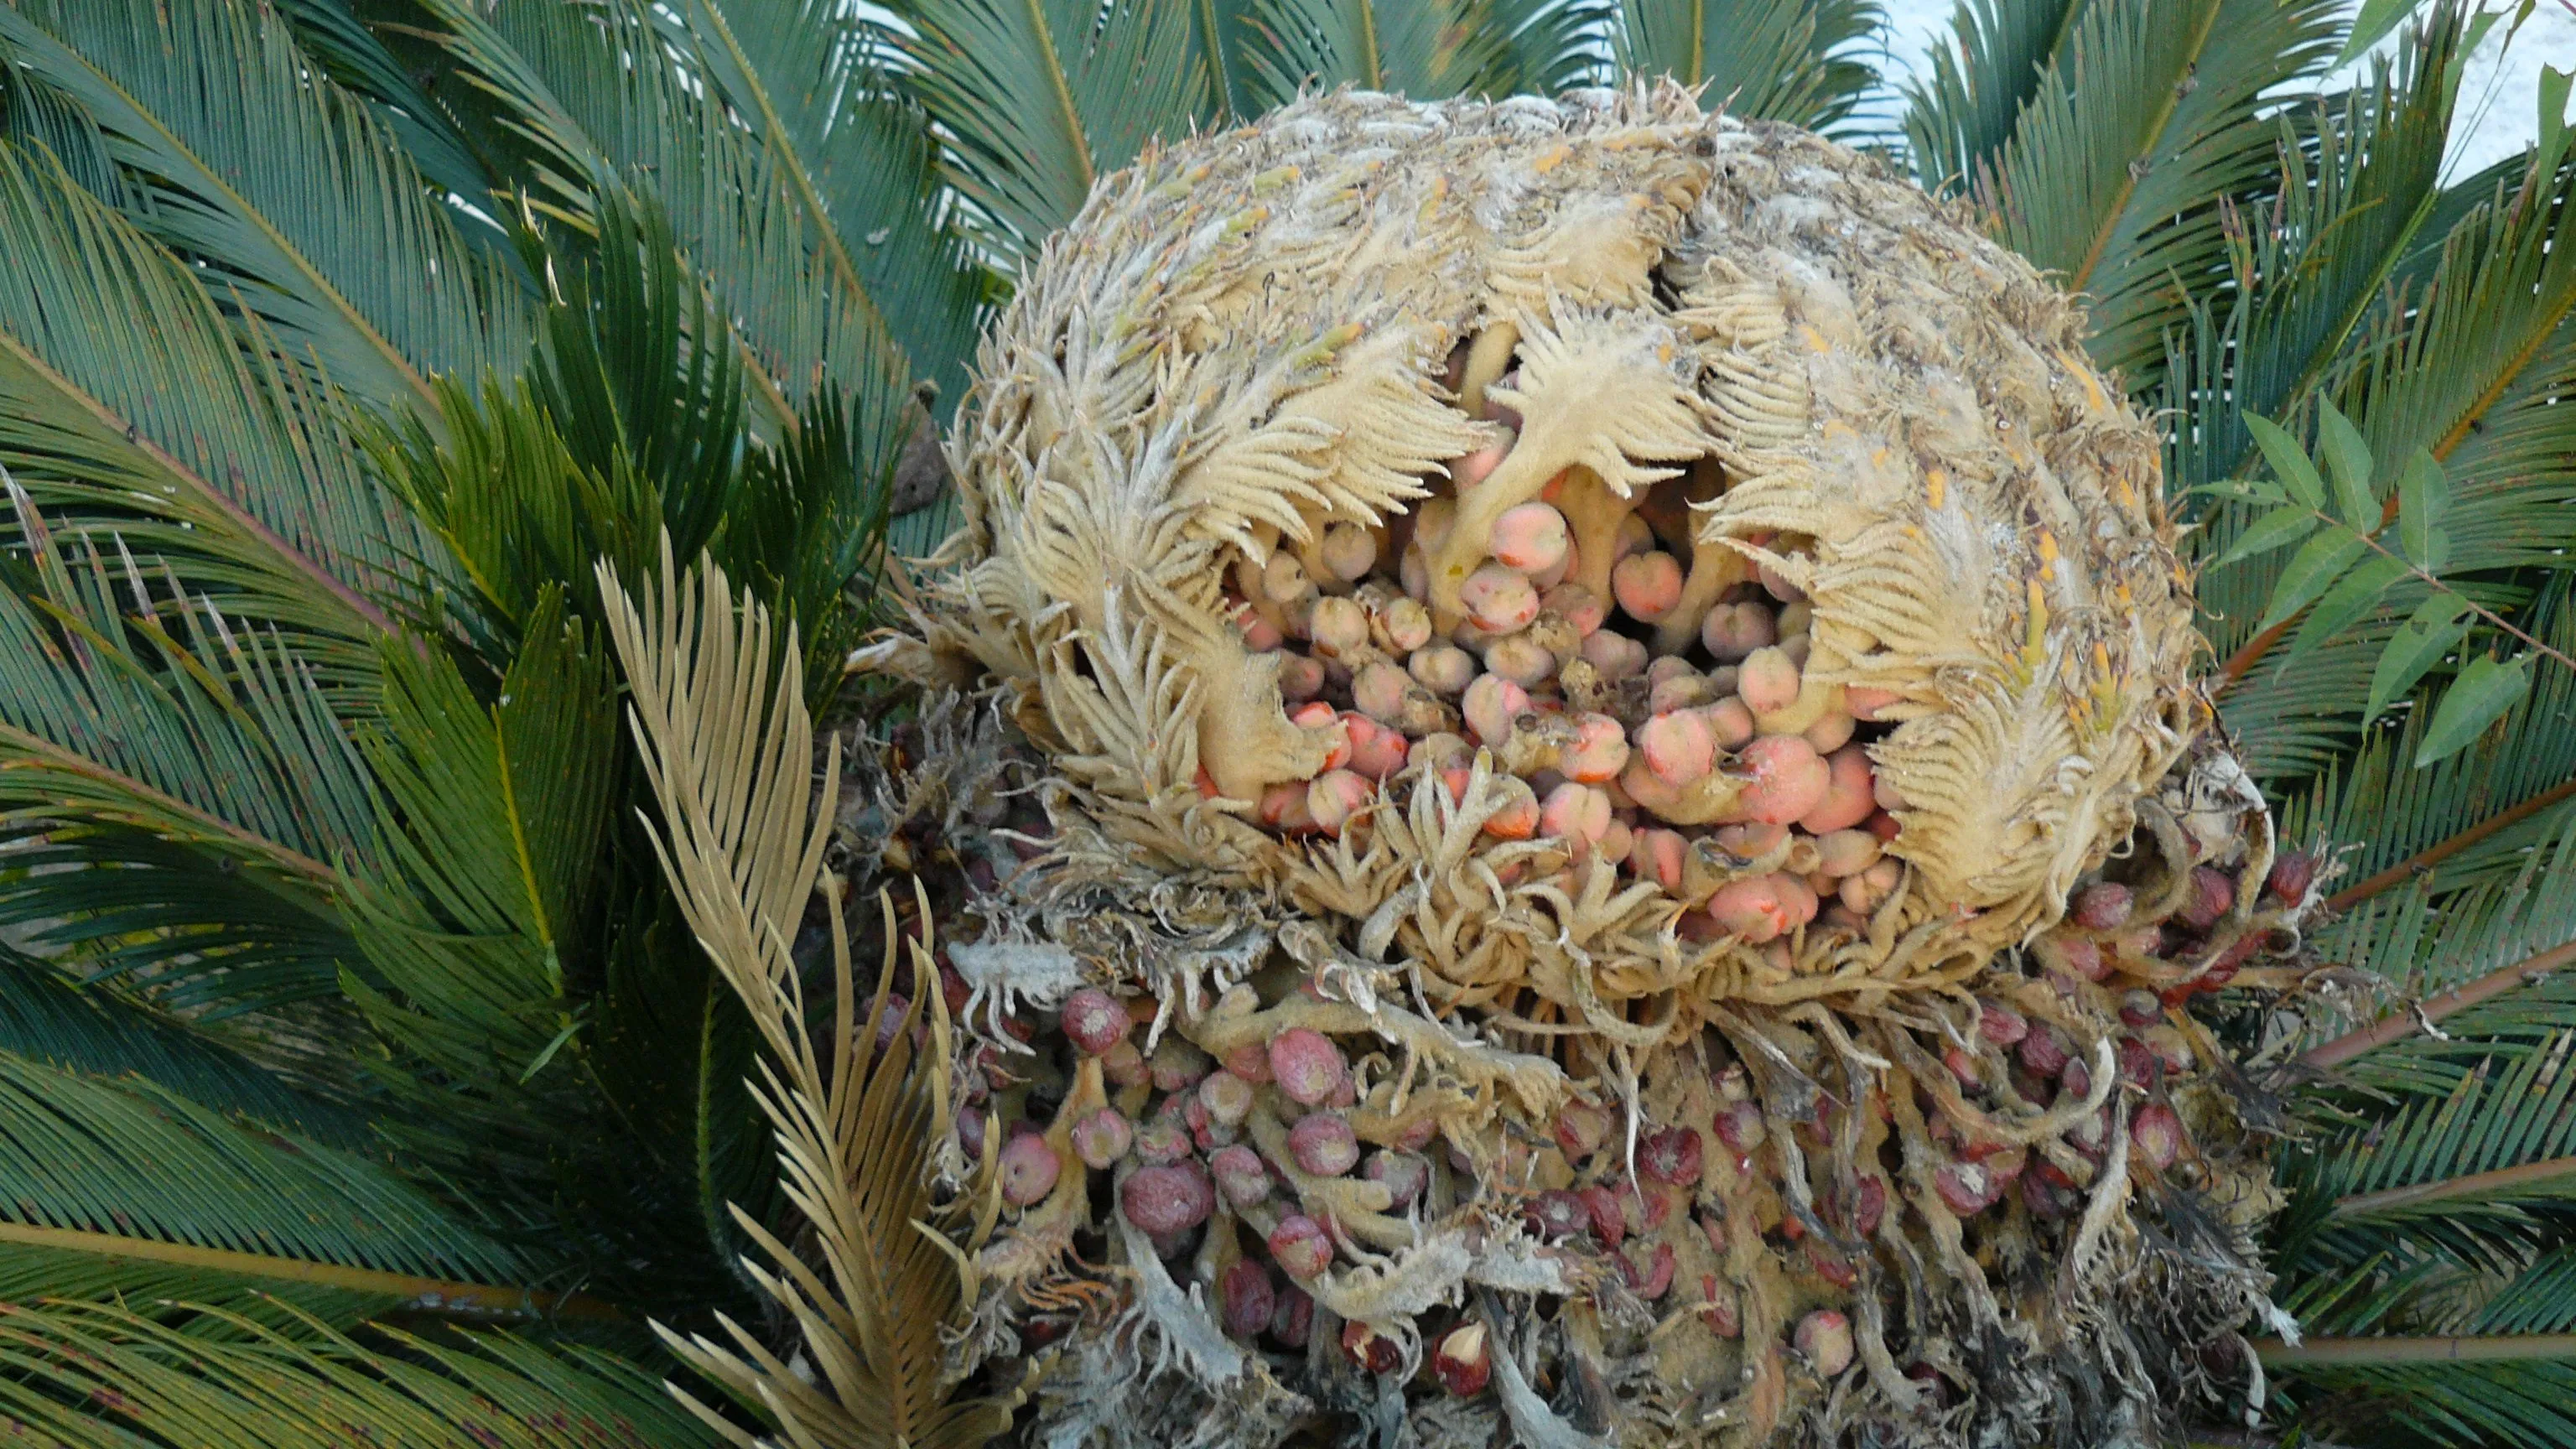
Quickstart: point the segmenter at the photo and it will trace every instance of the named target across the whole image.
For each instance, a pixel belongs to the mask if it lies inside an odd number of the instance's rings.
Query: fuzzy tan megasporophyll
[[[1871,160],[1795,129],[1715,119],[1672,88],[1433,106],[1344,93],[1161,151],[1103,183],[997,324],[951,447],[969,522],[920,576],[911,635],[872,652],[1034,752],[1048,817],[979,904],[986,938],[949,954],[977,1025],[959,1069],[974,1125],[950,1169],[998,1197],[998,1230],[970,1259],[979,1312],[960,1365],[1037,1350],[1040,1437],[1053,1444],[1355,1442],[1361,1424],[1438,1445],[1720,1442],[2105,1443],[2150,1430],[2161,1398],[2208,1391],[2197,1355],[2263,1305],[2241,1234],[2269,1205],[2216,1045],[2179,1005],[2294,933],[2312,889],[2275,865],[2263,803],[2205,732],[2188,587],[2162,507],[2156,437],[2084,358],[2070,299]]]

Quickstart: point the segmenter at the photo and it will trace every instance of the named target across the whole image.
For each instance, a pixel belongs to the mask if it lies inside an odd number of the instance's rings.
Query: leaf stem
[[[2427,873],[2440,862],[2509,827],[2576,796],[2576,776],[2567,781],[2476,824],[2329,897],[2325,903],[2330,910],[2341,912],[2390,888]]]
[[[2314,1069],[2327,1070],[2410,1035],[2457,1012],[2537,980],[2576,962],[2576,940],[2525,959],[2419,1003],[2412,1011],[2402,1011],[2327,1042],[2301,1055],[2300,1062]]]
[[[2276,1339],[2259,1340],[2253,1346],[2266,1369],[2409,1364],[2443,1362],[2501,1362],[2576,1357],[2576,1334],[2534,1334],[2466,1337],[2389,1337],[2311,1338],[2294,1347]]]
[[[2418,1204],[2467,1197],[2484,1198],[2542,1182],[2576,1176],[2576,1157],[2560,1157],[2511,1167],[2345,1197],[2336,1201],[2330,1213],[2333,1218],[2346,1219]]]
[[[2477,616],[2541,654],[2572,670],[2576,670],[2576,659],[2550,646],[2469,597],[2460,590],[2381,543],[2378,535],[2389,525],[2384,523],[2379,531],[2366,532],[2318,510],[2318,516],[2360,538],[2368,547],[2396,563],[2437,591],[2462,599]]]

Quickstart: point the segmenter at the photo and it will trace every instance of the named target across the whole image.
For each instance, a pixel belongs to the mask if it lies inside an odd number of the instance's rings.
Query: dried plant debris
[[[2185,1004],[2295,948],[2314,870],[2275,855],[2267,816],[2188,678],[2196,642],[2150,431],[2085,360],[2068,299],[1869,159],[1794,129],[1709,118],[1669,87],[1433,107],[1346,92],[1144,157],[1052,243],[986,345],[951,451],[968,523],[921,575],[912,630],[863,656],[1008,739],[941,752],[951,783],[892,777],[860,812],[898,820],[981,796],[971,760],[1035,752],[1043,811],[973,900],[984,937],[942,967],[965,1034],[952,1176],[999,1182],[1000,1214],[968,1265],[979,1309],[958,1372],[1043,1360],[1032,1443],[2099,1444],[2146,1441],[2169,1414],[2243,1405],[2251,1356],[2212,1351],[2268,1306],[2246,1234],[2276,1205],[2228,1063]],[[992,832],[994,818],[949,806],[952,829]]]

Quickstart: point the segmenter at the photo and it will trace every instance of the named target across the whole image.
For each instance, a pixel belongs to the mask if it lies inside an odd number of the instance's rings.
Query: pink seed
[[[1826,803],[1834,783],[1833,769],[1802,739],[1795,736],[1767,736],[1750,741],[1741,756],[1747,779],[1737,807],[1745,817],[1762,823],[1785,824],[1803,819]]]
[[[1327,568],[1342,582],[1355,583],[1364,577],[1375,567],[1378,557],[1378,546],[1368,529],[1344,520],[1328,527],[1318,550]]]
[[[1841,829],[1822,835],[1816,840],[1821,867],[1826,874],[1839,878],[1858,875],[1880,861],[1882,850],[1877,838],[1864,829]]]
[[[1538,614],[1538,593],[1527,577],[1496,561],[1480,564],[1460,587],[1460,602],[1477,625],[1497,634],[1514,632],[1527,626]]]
[[[1853,1334],[1846,1316],[1834,1310],[1820,1309],[1806,1315],[1797,1325],[1793,1336],[1794,1346],[1821,1377],[1830,1379],[1844,1372],[1850,1365],[1854,1356]]]
[[[1225,1332],[1236,1339],[1250,1340],[1269,1326],[1276,1309],[1276,1298],[1268,1270],[1252,1258],[1241,1258],[1229,1267],[1220,1282],[1221,1315]]]
[[[1803,600],[1807,597],[1804,591],[1792,582],[1772,564],[1758,564],[1758,577],[1764,589],[1777,599],[1785,603],[1793,603]]]
[[[2043,1025],[2028,1032],[2018,1044],[2018,1054],[2024,1066],[2035,1075],[2044,1079],[2057,1077],[2071,1058],[2071,1043],[2058,1028]]]
[[[1717,748],[1730,753],[1741,749],[1754,737],[1756,726],[1750,710],[1740,698],[1728,697],[1703,708],[1702,715],[1708,720]]]
[[[1979,1214],[1994,1201],[1994,1185],[1990,1174],[1984,1166],[1974,1162],[1953,1162],[1942,1165],[1935,1172],[1935,1191],[1942,1201],[1954,1214],[1965,1217]]]
[[[1382,722],[1392,723],[1402,716],[1413,680],[1405,670],[1389,662],[1371,662],[1358,671],[1353,683],[1352,697],[1355,708],[1362,714]]]
[[[1702,1143],[1698,1131],[1687,1127],[1670,1127],[1649,1135],[1640,1142],[1637,1157],[1638,1171],[1650,1180],[1672,1186],[1697,1185],[1702,1175]]]
[[[1875,809],[1870,793],[1872,766],[1864,747],[1853,745],[1837,750],[1828,761],[1828,791],[1822,803],[1799,818],[1798,825],[1812,834],[1822,835],[1856,826],[1868,817]]]
[[[1556,787],[1542,804],[1538,833],[1545,836],[1593,843],[1599,838],[1594,828],[1597,802],[1598,827],[1606,831],[1609,818],[1608,797],[1592,787],[1570,781]]]
[[[1166,1165],[1188,1159],[1194,1150],[1193,1134],[1177,1114],[1158,1116],[1135,1131],[1132,1148],[1139,1159],[1150,1165]]]
[[[1262,591],[1273,603],[1286,604],[1297,602],[1313,592],[1314,586],[1298,559],[1284,551],[1273,554],[1262,567]]]
[[[1622,515],[1618,528],[1614,552],[1616,560],[1623,560],[1643,554],[1655,546],[1656,538],[1652,528],[1645,519],[1633,512]]]
[[[1605,784],[1615,779],[1625,766],[1631,751],[1624,729],[1617,719],[1604,714],[1586,713],[1576,717],[1576,738],[1571,747],[1560,752],[1559,766],[1570,779],[1587,784]]]
[[[1355,771],[1346,768],[1328,771],[1309,785],[1307,808],[1317,827],[1328,835],[1338,836],[1375,793],[1370,781]]]
[[[1131,1041],[1122,1041],[1101,1057],[1104,1076],[1111,1085],[1123,1087],[1139,1085],[1149,1079],[1149,1069],[1139,1048]]]
[[[1507,635],[1492,641],[1485,649],[1484,660],[1487,670],[1527,689],[1536,688],[1556,675],[1558,665],[1555,655],[1527,632]]]
[[[1266,786],[1257,807],[1258,818],[1264,826],[1286,833],[1294,834],[1313,829],[1314,820],[1308,806],[1308,788],[1306,782],[1288,782]]]
[[[1845,690],[1846,705],[1856,719],[1865,722],[1876,722],[1882,711],[1899,702],[1903,697],[1896,691],[1864,686],[1852,686]]]
[[[1999,1001],[1981,997],[1979,1003],[1978,1031],[1983,1040],[1998,1046],[2010,1046],[2025,1040],[2030,1030],[2028,1021],[2018,1011]]]
[[[1631,826],[1614,816],[1595,845],[1598,857],[1613,862],[1625,862],[1630,858],[1634,832]]]
[[[1781,884],[1787,878],[1776,874],[1729,882],[1712,896],[1705,907],[1709,915],[1729,933],[1756,945],[1773,941],[1791,928],[1791,905],[1783,899]]]
[[[1549,588],[1542,598],[1542,611],[1554,613],[1565,620],[1579,635],[1588,636],[1599,630],[1606,620],[1606,606],[1588,589],[1576,584],[1559,584]]]
[[[1536,835],[1540,817],[1540,806],[1534,791],[1526,782],[1505,776],[1497,784],[1505,801],[1486,821],[1483,827],[1485,833],[1502,839],[1523,841]]]
[[[1496,674],[1480,675],[1466,690],[1461,707],[1466,721],[1480,743],[1490,746],[1498,744],[1510,736],[1512,721],[1530,709],[1530,696],[1521,685]]]
[[[1293,1279],[1310,1280],[1322,1274],[1332,1263],[1335,1248],[1327,1231],[1315,1218],[1299,1213],[1286,1216],[1267,1235],[1266,1244],[1274,1261]]]
[[[1667,891],[1680,890],[1688,844],[1684,837],[1672,830],[1658,828],[1636,832],[1629,858],[1630,867],[1641,879],[1657,884]]]
[[[1242,636],[1247,651],[1263,653],[1280,649],[1285,641],[1279,629],[1257,610],[1247,604],[1237,607],[1230,616]]]
[[[1803,732],[1803,737],[1820,753],[1829,755],[1849,743],[1856,731],[1856,720],[1848,713],[1830,712],[1820,718]]]
[[[1300,1119],[1289,1131],[1288,1141],[1291,1154],[1302,1171],[1321,1177],[1337,1177],[1349,1172],[1359,1161],[1359,1149],[1356,1136],[1349,1122],[1336,1112],[1314,1112]]]
[[[1396,597],[1371,606],[1373,637],[1390,652],[1402,655],[1425,646],[1433,636],[1433,621],[1430,612],[1420,601],[1407,597]]]
[[[1326,668],[1321,662],[1305,655],[1280,655],[1279,682],[1283,700],[1292,703],[1301,703],[1312,699],[1323,691],[1326,681]]]
[[[1362,650],[1370,643],[1368,619],[1364,608],[1356,599],[1336,596],[1316,600],[1309,615],[1308,630],[1317,652],[1328,658],[1346,658]]]
[[[1330,1039],[1310,1028],[1291,1027],[1271,1039],[1268,1050],[1271,1075],[1281,1091],[1293,1100],[1310,1107],[1325,1103],[1347,1084],[1347,1063],[1341,1051]]]
[[[1238,1143],[1224,1147],[1209,1157],[1209,1168],[1217,1189],[1232,1207],[1239,1211],[1249,1208],[1267,1199],[1272,1189],[1271,1173],[1252,1146]]]
[[[1557,1241],[1585,1231],[1590,1223],[1589,1209],[1578,1194],[1567,1190],[1542,1191],[1522,1205],[1522,1216],[1531,1231],[1547,1241]]]
[[[1554,507],[1542,502],[1528,502],[1507,510],[1496,519],[1490,533],[1489,550],[1495,559],[1524,574],[1537,574],[1559,564],[1571,539],[1565,518]]]
[[[1426,500],[1417,507],[1413,536],[1414,544],[1427,553],[1437,553],[1445,546],[1456,520],[1457,504],[1454,498],[1441,497]]]
[[[1060,1010],[1060,1019],[1065,1036],[1083,1055],[1101,1056],[1126,1039],[1132,1021],[1124,1005],[1101,988],[1085,986],[1067,996]]]
[[[1474,657],[1456,646],[1443,644],[1417,650],[1409,657],[1408,670],[1414,680],[1437,695],[1454,696],[1465,690],[1478,674],[1479,667]]]
[[[1774,646],[1753,650],[1740,664],[1737,691],[1755,715],[1778,713],[1797,701],[1801,685],[1799,668],[1786,653]]]
[[[1703,620],[1700,637],[1703,645],[1714,658],[1724,663],[1739,663],[1754,651],[1774,644],[1777,639],[1775,618],[1771,610],[1758,602],[1716,605]]]
[[[1464,456],[1451,465],[1451,476],[1458,490],[1462,494],[1479,484],[1499,466],[1508,452],[1509,443],[1479,449]]]
[[[1121,1208],[1128,1221],[1150,1234],[1178,1234],[1203,1223],[1214,1207],[1214,1191],[1205,1174],[1191,1161],[1139,1168],[1120,1187]]]
[[[1676,558],[1657,549],[1619,560],[1612,574],[1613,595],[1621,609],[1640,622],[1658,623],[1680,603],[1684,576]]]
[[[1644,643],[1604,629],[1585,635],[1580,647],[1581,657],[1591,663],[1605,681],[1613,682],[1634,677],[1648,668],[1649,652]]]
[[[1042,1136],[1032,1133],[1015,1137],[1002,1148],[999,1161],[1003,1199],[1012,1206],[1026,1206],[1047,1196],[1057,1182],[1061,1166],[1060,1160]]]
[[[1227,1127],[1239,1126],[1248,1115],[1254,1101],[1254,1084],[1229,1072],[1220,1070],[1203,1079],[1197,1089],[1197,1097],[1212,1122]]]
[[[1349,742],[1340,713],[1327,703],[1316,701],[1300,705],[1289,714],[1290,721],[1310,734],[1320,736],[1327,750],[1323,769],[1337,768],[1348,762]]]
[[[1363,740],[1354,729],[1354,748],[1349,768],[1366,779],[1380,781],[1404,768],[1407,763],[1411,742],[1404,734],[1389,726],[1380,726],[1371,730]]]
[[[1103,1107],[1078,1120],[1070,1130],[1071,1145],[1087,1167],[1106,1170],[1127,1154],[1133,1142],[1133,1127],[1129,1120],[1114,1108]]]
[[[1652,716],[1640,729],[1637,744],[1649,771],[1666,784],[1680,786],[1701,779],[1715,766],[1716,741],[1708,719],[1694,709]]]

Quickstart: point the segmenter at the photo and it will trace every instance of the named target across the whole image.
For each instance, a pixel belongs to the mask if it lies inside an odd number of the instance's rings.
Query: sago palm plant
[[[1083,1414],[1082,1393],[1197,1394],[1212,1352],[1299,1362],[1265,1322],[1202,1345],[1170,1325],[1226,1318],[1226,1262],[1097,1236],[1136,1169],[1124,1138],[1086,1185],[1067,1142],[1012,1149],[999,1118],[1032,1105],[1003,1044],[1057,1018],[990,999],[1058,962],[988,901],[1109,767],[1035,755],[985,702],[845,668],[886,627],[957,621],[958,568],[992,558],[991,494],[967,543],[916,569],[962,517],[933,441],[956,420],[970,485],[1013,457],[994,399],[1033,351],[1025,312],[974,359],[1019,282],[1141,275],[1151,259],[1047,242],[1173,144],[1345,86],[1421,99],[1538,96],[1668,74],[1732,117],[1819,129],[1880,159],[1759,132],[1880,184],[1900,174],[2083,299],[2087,321],[2060,377],[2113,376],[2151,425],[2207,652],[2156,661],[2210,700],[2220,740],[2272,805],[2271,931],[2138,1012],[2204,1042],[2259,1204],[2226,1271],[2264,1305],[2159,1349],[2185,1392],[2120,1430],[2141,1442],[2558,1445],[2576,1439],[2576,839],[2576,627],[2565,604],[2576,497],[2576,157],[2552,75],[2536,149],[2465,179],[2442,175],[2470,47],[2515,16],[2304,0],[1974,0],[1922,81],[1896,96],[1875,68],[1881,15],[1859,0],[904,0],[0,0],[0,1360],[0,1421],[36,1442],[84,1444],[983,1444],[1042,1423],[1058,1443],[1163,1431]],[[1643,1420],[1610,1411],[1646,1392],[1567,1347],[1495,1355],[1451,1324],[1505,1325],[1490,1283],[1423,1319],[1423,1383],[1360,1394],[1374,1344],[1314,1340],[1320,1392],[1295,1419],[1209,1412],[1208,1427],[1395,1441],[1505,1431],[1548,1444],[1835,1433],[1852,1341],[1803,1324],[1771,1412]],[[1999,1368],[1916,1344],[1845,1379],[1907,1378],[1914,1439],[1943,1443]],[[1074,1272],[1010,1258],[1048,1200],[1080,1216]],[[2018,1432],[2101,1422],[2120,1386],[2073,1377]],[[1509,339],[1445,381],[1509,391]],[[1297,182],[1208,166],[1169,196]],[[1540,174],[1563,159],[1496,134],[1489,155]],[[1052,624],[1002,603],[1002,657]],[[2196,1198],[2171,1192],[2145,1231],[2174,1233]],[[2333,84],[2332,66],[2387,35],[2395,48]],[[1660,93],[1678,155],[1703,130]],[[1091,585],[1012,580],[1043,604]]]

